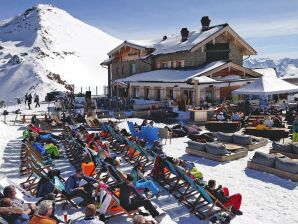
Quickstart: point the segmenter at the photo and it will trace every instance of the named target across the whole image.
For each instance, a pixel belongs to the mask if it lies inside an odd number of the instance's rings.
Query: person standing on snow
[[[35,109],[37,106],[40,107],[39,101],[39,97],[36,93],[34,100],[35,104],[36,102]]]
[[[29,109],[31,109],[30,104],[31,106],[32,101],[32,97],[31,92],[27,97],[28,105]]]
[[[28,98],[28,94],[26,92],[25,97],[25,106],[27,104]]]

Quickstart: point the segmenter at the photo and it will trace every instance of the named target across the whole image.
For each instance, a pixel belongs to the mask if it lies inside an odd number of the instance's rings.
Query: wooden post
[[[23,115],[22,118],[22,122],[25,123],[26,121],[25,115]]]
[[[200,99],[199,98],[198,82],[198,81],[199,80],[195,80],[194,83],[194,101],[196,106],[199,106]]]

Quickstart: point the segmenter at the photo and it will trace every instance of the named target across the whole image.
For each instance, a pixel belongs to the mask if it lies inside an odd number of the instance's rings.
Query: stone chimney
[[[209,26],[211,21],[208,16],[203,16],[201,19],[201,23],[202,27],[201,31],[205,31],[209,29]]]
[[[188,38],[189,32],[187,28],[182,28],[181,31],[181,42],[183,42],[187,40]]]

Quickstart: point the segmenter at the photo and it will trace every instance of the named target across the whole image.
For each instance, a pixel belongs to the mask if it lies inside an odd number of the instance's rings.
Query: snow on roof
[[[188,70],[183,70],[165,69],[157,70],[141,73],[136,74],[123,79],[119,79],[116,81],[127,82],[159,82],[183,82],[187,81],[187,80],[201,75],[209,71],[219,67],[227,63],[229,63],[225,61],[217,61],[198,67],[200,68]]]
[[[238,89],[233,91],[234,94],[258,95],[271,95],[276,94],[289,93],[298,92],[298,86],[294,85],[279,78],[275,76],[263,76],[253,82]]]
[[[195,77],[191,80],[196,81],[198,81],[199,85],[201,82],[201,84],[206,83],[210,83],[217,82],[217,81],[213,79],[203,75],[204,76],[196,77]]]
[[[252,70],[261,74],[264,76],[275,77],[277,77],[276,70],[273,68],[258,68],[256,69],[252,69]]]
[[[172,53],[176,52],[189,50],[195,46],[211,36],[226,26],[228,24],[222,24],[224,25],[220,25],[212,27],[209,30],[205,31],[190,31],[187,40],[183,42],[181,42],[181,35],[180,33],[167,36],[167,40],[163,40],[163,37],[157,39],[149,40],[130,40],[125,42],[128,43],[139,46],[147,48],[151,48],[155,49],[152,54],[155,55]]]
[[[239,75],[235,75],[231,74],[233,75],[228,75],[221,77],[219,77],[215,78],[219,81],[230,81],[237,80],[241,79],[241,76]]]

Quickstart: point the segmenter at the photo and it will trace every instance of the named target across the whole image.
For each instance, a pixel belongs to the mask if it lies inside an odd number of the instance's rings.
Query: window
[[[124,74],[124,66],[122,66],[122,69],[121,74]]]
[[[162,89],[158,88],[156,90],[156,100],[160,101],[161,99],[161,90]]]
[[[173,68],[176,68],[176,61],[173,61],[172,65],[173,63]]]
[[[135,74],[136,72],[136,64],[130,64],[130,68],[131,74]]]
[[[157,64],[157,69],[161,69],[160,68],[161,65],[159,61]]]
[[[134,87],[133,90],[133,97],[135,98],[139,98],[139,88],[138,87]]]
[[[169,92],[169,98],[172,99],[173,99],[173,89],[170,89]]]
[[[177,64],[177,68],[182,68],[182,61],[178,61],[176,62]],[[184,67],[184,66],[183,65],[183,67]]]
[[[149,97],[149,87],[145,87],[144,92],[144,99],[147,99],[148,101]]]
[[[167,68],[168,64],[167,62],[162,62],[162,68]]]
[[[119,74],[119,67],[117,65],[116,70],[116,74]]]
[[[130,52],[129,51],[128,56],[134,56],[140,54],[137,52]]]
[[[171,61],[168,61],[167,66],[167,68],[171,68]]]
[[[176,62],[177,66],[177,68],[184,68],[184,60],[181,60]]]
[[[217,43],[215,44],[207,44],[206,47],[206,62],[210,62],[222,60],[229,60],[229,55],[230,51],[229,47],[229,43]]]

